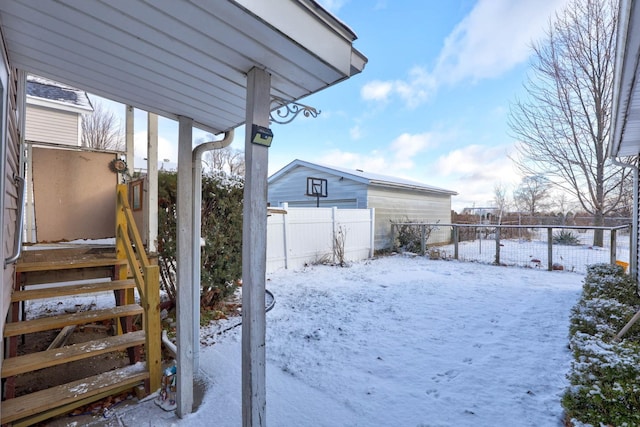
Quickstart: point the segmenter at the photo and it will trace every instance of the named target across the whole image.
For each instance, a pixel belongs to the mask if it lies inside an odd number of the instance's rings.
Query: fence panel
[[[286,214],[273,214],[268,218],[267,233],[267,273],[283,268],[293,269],[302,267],[306,264],[333,262],[338,262],[334,258],[334,238],[339,231],[343,234],[345,261],[354,261],[368,258],[372,255],[373,241],[372,237],[374,218],[373,210],[367,209],[307,208],[286,208]]]
[[[564,270],[585,273],[588,265],[598,263],[613,263],[617,261],[630,262],[630,243],[629,226],[607,228],[601,227],[604,235],[602,247],[593,245],[594,227],[579,227],[533,225],[529,226],[499,226],[488,224],[404,224],[414,228],[423,226],[432,227],[434,231],[451,232],[451,243],[447,245],[429,245],[428,255],[470,261],[488,263],[499,263],[503,265],[515,265],[533,268]],[[413,231],[413,235],[418,235],[417,231]]]

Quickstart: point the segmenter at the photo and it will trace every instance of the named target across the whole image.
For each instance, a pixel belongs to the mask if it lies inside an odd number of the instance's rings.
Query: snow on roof
[[[298,166],[303,166],[328,173],[346,175],[351,179],[370,185],[384,186],[389,187],[397,187],[450,195],[457,195],[458,193],[454,191],[428,185],[420,182],[402,178],[363,171],[359,169],[351,169],[319,164],[296,159],[275,173],[269,179],[269,183],[277,179],[288,171]]]
[[[64,104],[89,111],[93,111],[93,107],[86,92],[55,81],[37,76],[29,75],[27,78],[27,85],[26,92],[29,97],[39,98]]]

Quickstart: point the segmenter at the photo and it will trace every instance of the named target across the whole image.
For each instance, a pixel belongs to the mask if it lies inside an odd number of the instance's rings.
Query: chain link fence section
[[[631,224],[613,227],[528,225],[459,224],[419,223],[394,223],[392,227],[394,246],[393,250],[415,252],[436,259],[455,259],[463,261],[489,263],[501,265],[585,273],[588,265],[599,263],[617,263],[626,267],[630,264]],[[603,247],[593,245],[594,232],[599,229],[603,232]],[[449,241],[449,244],[430,244],[436,241]],[[413,244],[407,245],[413,237]]]

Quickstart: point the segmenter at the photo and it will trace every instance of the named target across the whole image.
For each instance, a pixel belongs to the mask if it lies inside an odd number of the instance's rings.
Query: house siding
[[[8,95],[5,113],[6,120],[6,140],[1,142],[6,144],[5,184],[3,227],[3,259],[11,256],[14,250],[14,240],[16,231],[18,198],[18,194],[15,176],[19,176],[19,150],[20,144],[18,103],[17,99],[17,73],[14,69],[9,75],[8,84],[5,89]],[[2,316],[0,316],[0,324],[3,331],[6,321],[6,315],[9,311],[11,295],[14,283],[15,269],[13,264],[6,267],[3,272],[2,305]]]
[[[315,197],[305,195],[308,177],[327,179],[327,198],[320,198],[320,207],[359,208],[367,208],[367,185],[347,178],[343,178],[339,175],[322,172],[302,166],[298,166],[269,184],[268,193],[268,201],[272,207],[280,206],[285,202],[294,207],[315,207],[317,202]]]
[[[406,190],[375,187],[371,186],[368,193],[368,207],[375,208],[376,215],[375,228],[375,250],[391,248],[391,221],[427,222],[432,223],[438,222],[443,223],[451,223],[451,196],[447,194],[436,194]],[[429,241],[433,243],[444,243],[449,241],[449,233],[440,233]]]
[[[25,139],[29,141],[80,146],[79,127],[81,116],[75,112],[56,110],[40,106],[32,105],[27,105],[26,109],[27,111],[25,125]]]

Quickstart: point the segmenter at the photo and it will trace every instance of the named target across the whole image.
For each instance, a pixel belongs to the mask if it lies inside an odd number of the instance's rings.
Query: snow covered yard
[[[267,316],[267,425],[282,427],[317,426],[561,426],[563,413],[560,402],[571,360],[567,346],[569,312],[579,297],[583,275],[566,272],[556,272],[394,256],[354,264],[348,268],[314,266],[302,271],[282,271],[269,276],[268,288],[276,295],[276,306]],[[201,348],[201,368],[209,387],[198,411],[182,420],[167,420],[167,425],[192,425],[241,426],[241,329],[236,328],[219,335],[214,331],[227,325],[216,325],[202,330],[203,340],[210,344]],[[122,418],[125,425],[140,425],[143,415],[135,411]]]

